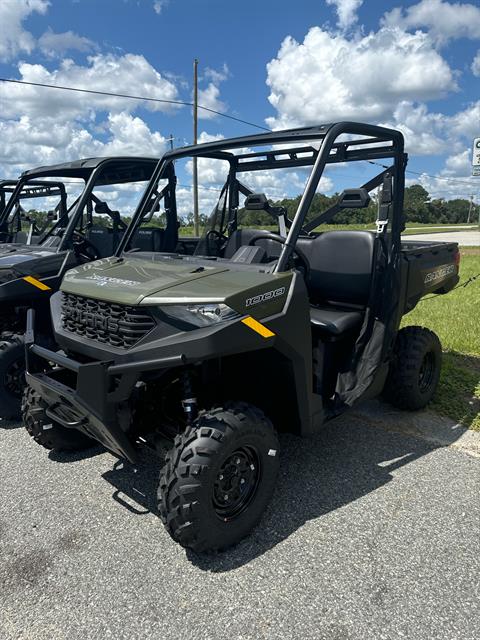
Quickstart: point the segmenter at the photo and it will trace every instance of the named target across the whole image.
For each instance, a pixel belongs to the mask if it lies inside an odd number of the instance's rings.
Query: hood
[[[32,269],[37,270],[37,265],[44,263],[50,268],[50,265],[62,262],[65,252],[59,253],[53,248],[44,248],[34,245],[6,244],[0,246],[0,269],[13,268],[22,273],[32,273]]]
[[[93,262],[68,271],[65,276],[60,290],[70,293],[120,304],[137,305],[144,302],[154,304],[194,301],[202,302],[209,301],[222,302],[238,294],[258,289],[261,285],[292,278],[290,274],[279,274],[263,273],[253,270],[236,270],[228,263],[174,259],[145,259],[138,257],[131,256],[120,258],[109,258]]]

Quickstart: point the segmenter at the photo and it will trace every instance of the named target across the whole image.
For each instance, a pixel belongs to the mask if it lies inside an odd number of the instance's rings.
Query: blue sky
[[[273,129],[304,125],[337,119],[363,120],[397,127],[403,130],[411,156],[409,170],[434,176],[408,174],[410,180],[420,180],[433,195],[449,198],[479,192],[480,178],[470,178],[471,139],[480,132],[480,4],[425,0],[411,2],[360,0],[244,0],[240,3],[217,0],[2,0],[0,7],[0,76],[5,77],[179,100],[191,100],[193,57],[200,59],[200,103]],[[14,176],[25,168],[87,156],[126,153],[160,155],[168,145],[167,138],[173,133],[176,145],[192,142],[191,110],[72,94],[0,83],[0,176]],[[201,118],[199,127],[203,138],[254,133],[254,128],[219,117]]]

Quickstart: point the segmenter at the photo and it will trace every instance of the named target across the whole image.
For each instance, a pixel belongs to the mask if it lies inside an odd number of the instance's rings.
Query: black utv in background
[[[0,239],[7,240],[0,247],[0,418],[11,418],[19,415],[24,383],[24,351],[23,340],[26,311],[29,307],[37,310],[39,338],[44,345],[51,344],[51,327],[49,307],[49,296],[57,290],[65,271],[69,268],[112,255],[119,243],[127,225],[118,212],[111,210],[104,198],[108,198],[109,190],[118,185],[122,187],[131,183],[132,204],[136,205],[135,197],[138,183],[148,183],[158,160],[147,158],[115,157],[86,159],[60,165],[42,167],[23,173],[19,180],[9,185],[4,183],[4,199],[8,198],[0,217]],[[34,205],[41,198],[56,202],[54,210],[45,214],[40,228],[34,218],[29,219],[24,209],[26,200],[33,200]],[[150,249],[148,232],[141,237],[141,246]],[[73,195],[69,203],[67,186]]]
[[[22,408],[26,428],[36,442],[50,449],[79,449],[97,440],[114,453],[138,464],[137,446],[147,444],[155,448],[166,438],[173,442],[159,478],[158,511],[170,535],[181,544],[198,551],[226,548],[246,535],[258,521],[272,493],[279,464],[279,444],[275,430],[290,431],[306,437],[319,431],[322,425],[362,399],[384,392],[399,408],[419,409],[429,402],[439,379],[441,348],[437,336],[427,329],[414,326],[399,330],[401,320],[425,294],[449,292],[458,281],[459,252],[456,243],[402,242],[404,175],[407,160],[401,132],[365,124],[342,122],[209,143],[168,152],[159,164],[114,257],[70,270],[50,302],[57,351],[42,346],[33,312],[29,312],[27,379],[29,385]],[[216,207],[193,256],[178,252],[177,187],[176,172],[182,160],[193,157],[212,173],[221,163],[226,174]],[[371,169],[378,159],[392,163],[357,189],[345,189],[334,206],[307,222],[307,213],[326,166],[340,162]],[[254,193],[253,184],[273,184],[277,169],[297,180],[301,169],[308,177],[293,220],[289,220],[281,207],[273,207],[264,193]],[[380,187],[376,231],[315,231],[341,210],[368,206],[370,193]],[[164,221],[162,250],[130,252],[136,235],[158,211]],[[241,215],[260,210],[269,214],[277,232],[245,227]]]
[[[18,184],[17,180],[0,181],[0,243],[35,244],[57,220],[67,213],[67,195],[64,182],[44,181],[37,181],[31,180],[23,184],[21,190],[15,190]],[[44,212],[40,219],[36,216],[30,216],[22,206],[22,200],[27,201],[47,198],[57,198],[58,202],[54,210]],[[13,207],[6,208],[10,198],[15,192],[15,202]]]

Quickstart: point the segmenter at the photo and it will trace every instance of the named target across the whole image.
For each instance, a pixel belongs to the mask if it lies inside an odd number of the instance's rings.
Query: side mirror
[[[337,205],[342,209],[349,208],[364,208],[368,206],[370,202],[370,198],[369,194],[367,190],[363,188],[359,188],[355,189],[347,189],[342,192],[339,198]]]
[[[102,201],[100,201],[95,204],[95,213],[102,214],[106,214],[110,213],[110,210],[107,203]]]
[[[269,210],[269,205],[268,200],[265,194],[261,193],[254,193],[248,195],[245,200],[244,207],[245,209],[257,211],[260,210]]]

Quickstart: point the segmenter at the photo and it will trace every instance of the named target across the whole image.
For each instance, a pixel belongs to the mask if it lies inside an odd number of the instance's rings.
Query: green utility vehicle
[[[19,415],[24,383],[24,339],[26,308],[36,308],[38,320],[38,336],[44,345],[52,346],[49,297],[58,288],[64,273],[69,268],[112,255],[122,237],[127,225],[118,212],[110,209],[107,202],[122,193],[133,198],[135,206],[141,194],[141,183],[148,184],[158,160],[146,158],[114,157],[85,159],[59,165],[43,167],[27,171],[12,185],[4,185],[4,193],[10,196],[0,217],[0,240],[7,240],[0,247],[0,418],[13,418]],[[154,249],[153,238],[158,232],[154,228],[136,239],[140,247]],[[27,201],[32,201],[36,208],[50,208],[49,212],[32,209],[27,215],[25,208]]]
[[[272,494],[280,461],[277,430],[309,436],[361,399],[384,392],[399,408],[416,409],[426,406],[435,390],[440,372],[441,347],[438,339],[430,330],[414,326],[399,330],[401,318],[426,294],[448,292],[458,282],[458,246],[454,243],[402,242],[404,178],[406,159],[401,132],[365,124],[344,122],[212,142],[168,152],[160,162],[115,256],[70,270],[50,302],[57,350],[47,349],[38,343],[33,311],[28,315],[27,368],[28,387],[22,408],[26,428],[36,442],[50,449],[80,449],[95,441],[137,465],[139,445],[156,447],[166,439],[173,441],[159,479],[158,512],[169,533],[180,544],[198,551],[226,548],[246,535],[260,518]],[[193,256],[178,252],[179,166],[196,156],[200,179],[216,180],[221,166],[226,178],[209,222]],[[307,215],[324,170],[331,164],[340,163],[370,168],[380,160],[392,163],[357,188],[343,190],[336,204],[313,218]],[[352,211],[368,206],[371,192],[379,187],[377,231],[314,231],[344,208]],[[279,185],[277,175],[294,183],[304,174],[306,182],[293,220],[253,185]],[[164,222],[161,251],[130,251],[136,233],[151,222],[156,210]],[[256,212],[268,213],[277,232],[244,227],[242,219]]]

